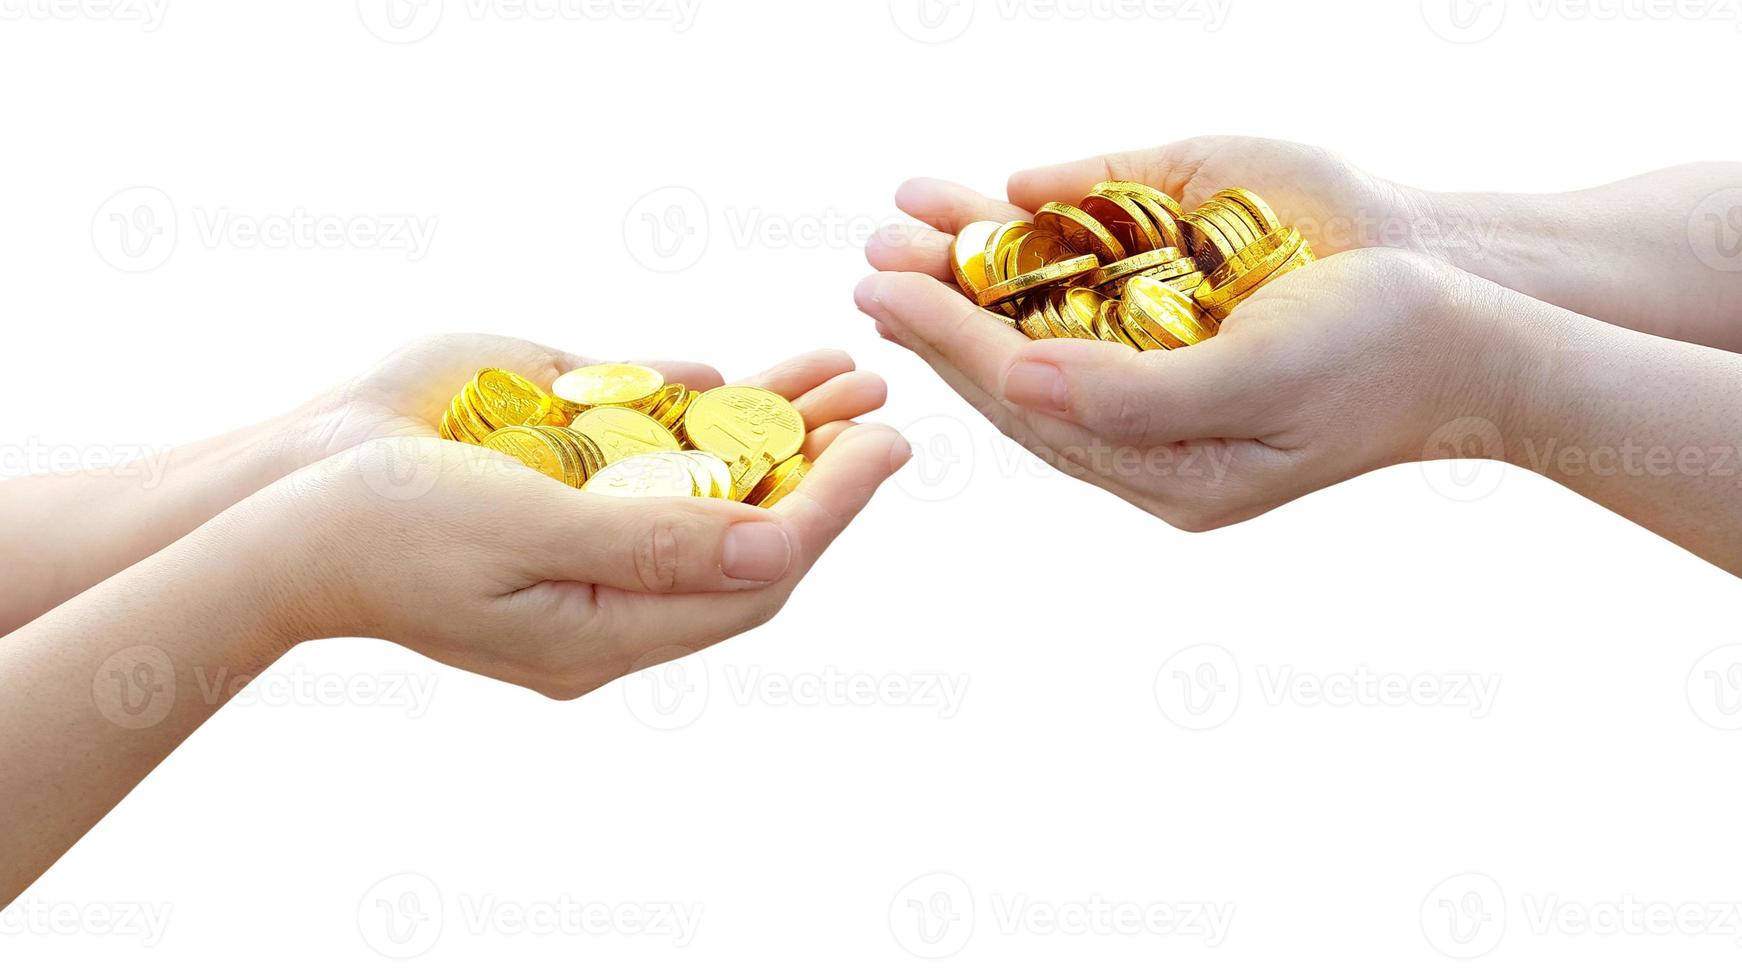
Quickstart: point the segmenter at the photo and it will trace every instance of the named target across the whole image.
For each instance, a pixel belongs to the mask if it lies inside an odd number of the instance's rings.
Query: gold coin
[[[1262,238],[1266,232],[1259,231],[1253,218],[1241,208],[1221,199],[1213,199],[1206,202],[1201,211],[1213,221],[1235,247],[1236,251]]]
[[[471,443],[478,444],[492,431],[492,427],[479,416],[468,399],[468,392],[472,390],[470,382],[455,398],[450,405],[455,426]]]
[[[677,451],[681,448],[676,437],[653,417],[628,408],[612,406],[603,406],[588,410],[577,417],[567,428],[587,435],[602,451],[607,465],[631,456],[660,451]]]
[[[1128,319],[1127,326],[1134,321],[1164,346],[1171,348],[1198,343],[1215,335],[1214,325],[1206,322],[1191,298],[1155,280],[1139,276],[1128,284],[1123,302]]]
[[[1104,265],[1097,269],[1093,275],[1085,278],[1085,285],[1092,288],[1124,278],[1128,276],[1177,262],[1183,257],[1177,248],[1168,247],[1139,253],[1109,265]]]
[[[1062,239],[1070,250],[1077,254],[1093,254],[1104,262],[1115,262],[1126,257],[1125,248],[1107,227],[1078,207],[1060,202],[1045,204],[1036,214],[1034,224],[1037,229]]]
[[[1033,297],[1035,303],[1047,332],[1047,337],[1051,339],[1069,339],[1071,334],[1061,317],[1052,291],[1048,290]]]
[[[1069,283],[1099,267],[1099,260],[1093,255],[1080,255],[1019,276],[991,287],[981,295],[981,306],[995,306],[1042,288]]]
[[[1262,283],[1298,251],[1302,242],[1299,232],[1291,227],[1278,230],[1241,249],[1220,268],[1211,273],[1207,279],[1204,300],[1205,306],[1219,306],[1246,295]]]
[[[1155,222],[1137,202],[1123,193],[1111,189],[1087,195],[1080,203],[1081,209],[1106,227],[1123,245],[1128,256],[1165,247]]]
[[[1267,235],[1282,227],[1275,213],[1265,201],[1253,192],[1244,188],[1229,188],[1218,193],[1215,197],[1228,201],[1242,209],[1250,216],[1261,235]]]
[[[533,425],[541,423],[549,413],[551,406],[550,396],[534,383],[512,372],[498,369],[485,369],[478,373],[466,390],[476,395],[476,402],[471,406],[490,428],[494,429],[512,425]]]
[[[802,455],[795,455],[777,466],[746,496],[744,502],[764,508],[771,508],[798,487],[811,468],[811,462]]]
[[[1135,348],[1136,344],[1128,339],[1118,325],[1118,311],[1120,303],[1115,299],[1106,299],[1097,311],[1094,325],[1097,336],[1102,341],[1126,345]]]
[[[1002,224],[992,234],[982,255],[982,272],[988,288],[1005,280],[1005,263],[1007,259],[1007,250],[1013,247],[1026,235],[1034,230],[1033,224],[1027,221],[1019,220]],[[996,305],[984,303],[980,305]]]
[[[511,456],[531,468],[561,482],[569,482],[570,469],[559,447],[531,428],[524,426],[510,426],[490,432],[481,443],[483,447]]]
[[[988,247],[991,237],[999,229],[999,223],[990,221],[979,221],[968,224],[959,231],[952,244],[952,270],[959,288],[971,299],[987,285],[984,272],[983,256]]]
[[[724,461],[711,454],[694,450],[688,450],[681,453],[696,479],[699,496],[724,499],[730,499],[732,480],[730,468]]]
[[[1094,325],[1101,304],[1109,298],[1092,289],[1078,287],[1067,289],[1057,306],[1060,317],[1072,337],[1091,340],[1098,339]]]
[[[730,476],[730,498],[737,501],[743,501],[746,497],[780,462],[768,453],[763,453],[753,457],[743,457],[729,464]]]
[[[1063,240],[1052,235],[1040,232],[1032,232],[1022,236],[1009,251],[1011,258],[1005,271],[1004,280],[1038,270],[1077,253],[1072,252]]]
[[[1035,298],[1027,298],[1020,304],[1020,314],[1017,320],[1018,328],[1028,337],[1035,340],[1050,339],[1052,334],[1040,310],[1041,302]]]
[[[608,465],[593,475],[581,488],[587,492],[622,497],[696,497],[700,489],[688,461],[679,453],[655,453],[629,457]]]
[[[1218,268],[1237,250],[1217,224],[1200,211],[1193,211],[1179,224],[1188,250],[1201,269],[1212,270]]]
[[[630,405],[655,395],[666,385],[663,376],[656,370],[636,364],[612,363],[586,366],[564,374],[553,383],[552,390],[556,396],[573,405],[593,407],[604,405]]]
[[[804,442],[805,428],[802,416],[786,399],[773,392],[749,386],[725,386],[700,393],[685,413],[682,427],[685,440],[692,446],[729,462],[766,454],[780,462],[798,452]]]

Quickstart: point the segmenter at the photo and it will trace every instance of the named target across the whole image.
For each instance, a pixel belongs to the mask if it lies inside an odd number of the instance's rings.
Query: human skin
[[[1681,246],[1663,244],[1671,225],[1647,226],[1653,299],[1676,294],[1659,315],[1636,301],[1640,254],[1629,256],[1627,278],[1589,242],[1511,246],[1478,255],[1483,275],[1459,268],[1425,247],[1325,247],[1327,257],[1268,286],[1228,317],[1215,340],[1179,350],[1138,352],[1113,344],[1068,340],[1030,341],[969,302],[948,282],[948,235],[971,220],[1016,218],[1048,199],[1075,200],[1102,178],[1144,179],[1193,205],[1223,186],[1247,186],[1264,193],[1284,222],[1331,227],[1333,214],[1411,206],[1421,194],[1383,185],[1326,155],[1259,142],[1194,141],[1186,147],[1112,156],[1013,176],[1012,205],[937,181],[910,182],[897,197],[906,211],[932,223],[934,233],[907,229],[875,237],[868,256],[883,271],[861,282],[855,298],[885,337],[914,351],[1001,430],[1066,472],[1106,489],[1183,529],[1206,530],[1245,520],[1311,492],[1384,466],[1446,456],[1487,456],[1534,469],[1735,573],[1742,573],[1742,514],[1735,449],[1742,441],[1729,409],[1742,382],[1742,357],[1692,340],[1735,342],[1742,276],[1718,277],[1688,247],[1686,207],[1674,224]],[[1696,201],[1703,182],[1673,171],[1639,180],[1633,191],[1649,202]],[[1582,307],[1629,321],[1630,331],[1577,311]],[[1296,196],[1295,187],[1320,187],[1335,203]],[[1572,310],[1507,287],[1506,282],[1551,296]],[[1545,257],[1563,253],[1574,268],[1564,272]],[[1243,164],[1233,150],[1254,150],[1258,162]]]
[[[440,404],[405,401],[373,418],[362,407],[343,410],[327,433],[372,435],[264,486],[0,639],[0,863],[0,906],[17,896],[241,686],[225,679],[253,678],[301,641],[363,635],[397,642],[441,662],[567,700],[633,671],[693,652],[768,621],[825,549],[907,457],[906,443],[884,426],[854,424],[849,417],[882,403],[882,381],[853,371],[843,355],[826,352],[799,358],[748,380],[791,397],[806,419],[814,468],[800,488],[769,510],[721,500],[611,498],[577,492],[500,454],[423,435],[382,435],[385,427],[429,428],[425,411]],[[88,544],[80,571],[126,559]],[[411,379],[431,364],[413,359],[389,362]],[[184,497],[161,516],[184,516],[192,504]],[[34,491],[22,499],[52,506],[51,495]],[[517,363],[544,382],[535,364]],[[90,494],[101,481],[77,481]],[[231,484],[208,500],[240,491]]]

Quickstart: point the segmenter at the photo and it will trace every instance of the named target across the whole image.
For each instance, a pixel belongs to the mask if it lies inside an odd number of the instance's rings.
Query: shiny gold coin
[[[802,416],[786,399],[773,392],[749,386],[725,386],[701,393],[687,409],[682,426],[684,438],[692,446],[729,462],[768,454],[777,463],[799,452],[805,437],[805,426]]]
[[[468,392],[472,389],[469,383],[454,399],[450,405],[450,412],[456,429],[474,444],[481,444],[483,439],[493,428],[479,416],[468,400]]]
[[[744,502],[764,508],[772,508],[797,488],[811,469],[811,462],[802,455],[795,455],[777,466],[745,497]]]
[[[1128,256],[1152,251],[1164,247],[1160,231],[1151,217],[1136,201],[1123,193],[1111,189],[1086,196],[1080,203],[1081,209],[1102,224],[1120,241]]]
[[[754,457],[743,457],[729,464],[730,476],[730,499],[741,501],[781,462],[768,453],[762,453]]]
[[[1047,336],[1051,339],[1069,339],[1072,335],[1069,329],[1063,321],[1051,290],[1034,295],[1033,300],[1047,330]]]
[[[663,451],[677,451],[681,448],[675,435],[651,416],[628,408],[612,406],[603,406],[587,410],[576,418],[567,428],[585,434],[600,448],[607,466],[630,456]]]
[[[1261,235],[1267,235],[1281,228],[1281,223],[1269,205],[1255,193],[1244,188],[1230,188],[1217,193],[1216,198],[1226,200],[1244,210],[1251,218],[1255,227]]]
[[[1164,346],[1171,348],[1199,343],[1215,335],[1214,325],[1205,321],[1192,299],[1152,279],[1138,276],[1128,284],[1123,301],[1128,326],[1134,321]]]
[[[1219,267],[1238,250],[1215,222],[1197,210],[1183,220],[1180,225],[1186,246],[1186,251],[1190,253],[1200,268],[1212,270]]]
[[[1080,208],[1060,202],[1053,202],[1045,205],[1035,214],[1034,224],[1037,229],[1062,239],[1071,251],[1077,254],[1093,254],[1104,263],[1115,262],[1126,257],[1126,249],[1107,227]]]
[[[723,499],[730,499],[732,485],[732,476],[730,468],[726,462],[711,454],[694,450],[688,450],[681,453],[690,468],[698,486],[698,496]]]
[[[549,394],[527,379],[512,372],[498,369],[486,369],[479,372],[465,390],[476,398],[470,401],[471,406],[491,429],[514,425],[535,425],[543,421],[550,411],[551,403]]]
[[[1058,305],[1059,314],[1073,337],[1090,340],[1098,339],[1095,328],[1095,319],[1101,305],[1109,298],[1092,289],[1078,287],[1067,289]]]
[[[1061,238],[1041,232],[1031,232],[1018,240],[1011,250],[1011,258],[1006,271],[1005,280],[1029,273],[1075,255]]]
[[[1003,224],[989,237],[987,246],[982,255],[983,276],[988,288],[1006,280],[1005,263],[1009,257],[1006,253],[1035,228],[1031,222],[1018,220]],[[986,302],[979,305],[994,305]]]
[[[1106,299],[1097,311],[1094,327],[1099,340],[1136,347],[1124,334],[1118,325],[1118,310],[1121,303],[1116,299]]]
[[[696,497],[700,490],[689,462],[678,452],[632,456],[606,466],[587,480],[582,489],[587,492],[620,497]]]
[[[531,468],[560,482],[570,483],[572,468],[560,447],[529,426],[510,426],[490,432],[481,444],[485,448],[511,456]]]
[[[1037,299],[1030,298],[1023,301],[1020,307],[1020,314],[1017,319],[1018,328],[1028,337],[1035,340],[1050,339],[1053,335],[1040,310],[1041,304]]]
[[[552,385],[552,394],[571,404],[590,407],[630,405],[656,395],[666,385],[663,376],[654,369],[634,364],[612,363],[585,366],[562,375]]]
[[[1206,280],[1203,301],[1205,306],[1220,306],[1237,299],[1252,291],[1299,251],[1302,241],[1299,231],[1292,228],[1283,228],[1271,233],[1240,250],[1219,268],[1213,271]]]
[[[1111,264],[1102,266],[1084,280],[1085,285],[1094,288],[1138,273],[1180,261],[1183,257],[1179,249],[1169,247],[1138,253]]]
[[[1265,232],[1259,230],[1253,217],[1241,208],[1225,200],[1211,198],[1200,210],[1212,220],[1238,251],[1263,237]]]
[[[982,306],[995,306],[1043,288],[1067,284],[1099,267],[1099,260],[1093,255],[1080,255],[1019,276],[991,287],[982,294],[980,301]]]
[[[977,221],[964,226],[952,242],[951,259],[952,270],[959,288],[971,299],[988,284],[985,276],[983,256],[988,247],[992,236],[1000,227],[996,221]]]

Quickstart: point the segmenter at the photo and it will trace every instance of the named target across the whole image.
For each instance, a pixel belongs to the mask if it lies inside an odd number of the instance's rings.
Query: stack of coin
[[[725,498],[770,508],[800,484],[811,464],[800,452],[806,434],[802,417],[785,398],[760,388],[733,385],[700,393],[666,381],[657,370],[634,364],[601,364],[581,368],[558,377],[550,393],[515,373],[492,368],[480,371],[453,400],[439,427],[443,437],[500,451],[563,483],[592,492],[620,496],[695,496]]]
[[[1242,301],[1281,276],[1314,260],[1313,252],[1296,229],[1281,227],[1270,207],[1253,192],[1239,188],[1222,191],[1189,214],[1161,190],[1131,181],[1107,181],[1096,184],[1078,206],[1055,202],[1043,206],[1031,221],[975,222],[960,230],[950,255],[957,284],[975,303],[992,311],[1032,339],[1069,338],[1119,342],[1140,350],[1171,349],[1207,340]]]
[[[510,372],[486,368],[476,374],[452,400],[439,425],[440,435],[451,440],[480,444],[492,432],[503,427],[540,425],[552,421],[553,403],[550,395],[528,380]]]

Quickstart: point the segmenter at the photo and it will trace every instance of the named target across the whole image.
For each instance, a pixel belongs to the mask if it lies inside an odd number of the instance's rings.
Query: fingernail
[[[854,295],[855,303],[861,311],[873,316],[882,309],[879,287],[875,275],[862,280],[855,288]]]
[[[731,526],[725,535],[722,554],[722,570],[728,578],[750,582],[773,582],[783,577],[791,562],[791,544],[785,529],[778,523],[767,521],[746,521]]]
[[[1018,361],[1007,373],[1004,382],[1004,397],[1009,401],[1020,406],[1054,414],[1064,414],[1067,407],[1065,379],[1061,371],[1054,365],[1042,362]]]
[[[874,321],[875,327],[878,334],[883,340],[894,340],[893,333],[880,321]]]

